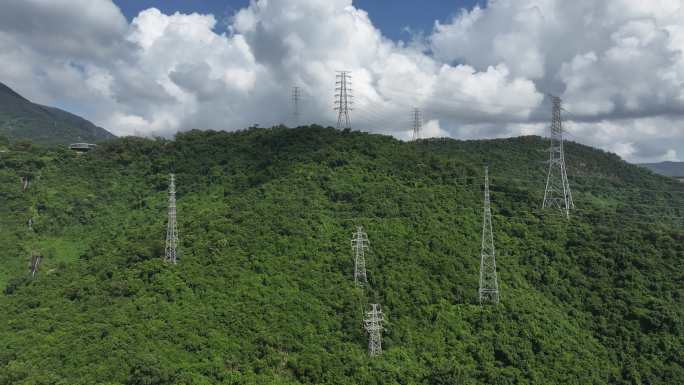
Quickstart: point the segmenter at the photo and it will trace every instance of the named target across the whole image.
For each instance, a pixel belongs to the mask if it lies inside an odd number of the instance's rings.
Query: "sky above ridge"
[[[292,86],[302,87],[301,123],[335,124],[334,98],[335,70],[352,70],[355,107],[352,116],[352,128],[408,139],[411,135],[411,109],[420,108],[424,115],[424,137],[446,136],[460,139],[501,137],[547,133],[550,117],[549,93],[563,98],[568,139],[599,147],[635,162],[684,159],[684,0],[572,0],[524,0],[468,1],[290,0],[4,0],[0,20],[0,80],[33,101],[63,108],[87,118],[118,135],[171,136],[176,132],[194,129],[237,130],[253,124],[267,126],[281,123],[295,125],[290,97]]]
[[[412,40],[412,34],[421,33],[431,33],[436,20],[447,21],[462,9],[469,9],[479,3],[483,3],[487,1],[465,0],[423,0],[419,2],[412,0],[359,0],[354,0],[353,5],[368,12],[370,17],[377,28],[386,36],[394,40]],[[125,16],[130,20],[134,19],[141,11],[152,7],[157,8],[166,14],[172,14],[176,12],[213,14],[219,22],[217,26],[218,30],[225,29],[229,24],[229,20],[236,12],[250,5],[250,0],[114,0]]]

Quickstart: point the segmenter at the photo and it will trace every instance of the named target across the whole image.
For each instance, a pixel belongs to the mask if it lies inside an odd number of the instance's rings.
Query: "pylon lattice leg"
[[[495,252],[493,236],[489,185],[488,168],[485,168],[485,192],[482,239],[479,291],[479,300],[481,304],[497,304],[499,301],[499,289],[496,264]]]

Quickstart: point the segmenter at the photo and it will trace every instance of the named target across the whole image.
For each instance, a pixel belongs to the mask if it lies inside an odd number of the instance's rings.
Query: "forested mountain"
[[[58,144],[68,144],[76,142],[85,142],[94,143],[113,138],[112,134],[105,130],[82,118],[62,110],[33,103],[23,97],[4,84],[0,83],[0,136],[4,136],[12,141],[21,140],[30,140],[35,143],[51,145]]]
[[[565,148],[576,207],[568,221],[558,212],[540,211],[545,181],[546,142],[538,137],[477,141],[432,140],[404,143],[390,137],[315,127],[255,129],[234,133],[194,132],[179,134],[173,141],[126,138],[110,141],[81,157],[64,149],[16,148],[0,157],[0,286],[0,384],[497,384],[678,384],[684,379],[684,288],[684,186],[621,160],[617,156],[570,142]],[[490,166],[494,234],[501,291],[500,305],[480,306],[477,297],[482,229],[483,167]],[[181,255],[177,266],[163,263],[169,172],[176,173]],[[382,357],[368,358],[362,315],[371,302],[381,304],[386,317]],[[367,261],[369,289],[354,287],[350,238],[357,225],[363,225],[371,241]],[[34,278],[27,271],[31,254],[44,257]],[[32,181],[24,193],[20,177]]]

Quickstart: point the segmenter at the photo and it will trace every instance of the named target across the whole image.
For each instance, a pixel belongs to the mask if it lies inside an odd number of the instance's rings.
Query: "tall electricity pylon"
[[[496,267],[495,252],[493,237],[489,186],[488,167],[485,167],[485,186],[484,209],[482,238],[481,259],[479,289],[479,300],[481,304],[497,304],[499,301],[499,291]]]
[[[369,335],[368,353],[372,357],[378,356],[382,354],[382,334],[383,328],[382,323],[384,320],[382,311],[379,304],[371,304],[371,310],[366,312],[366,317],[364,320],[364,327]]]
[[[369,242],[367,234],[364,231],[362,226],[358,226],[356,231],[353,235],[351,242],[351,245],[355,255],[354,280],[356,285],[363,287],[367,282],[365,258],[365,252],[369,247]]]
[[[351,75],[349,71],[337,71],[336,80],[335,109],[338,113],[338,117],[337,128],[340,129],[344,128],[351,129],[351,125],[350,112],[353,108],[353,98],[351,86]]]
[[[552,106],[551,143],[548,175],[542,208],[558,208],[569,218],[570,214],[570,210],[574,208],[574,204],[570,187],[567,176],[564,154],[564,143],[561,110],[562,110],[561,101],[559,97],[552,96]]]
[[[30,178],[27,176],[22,176],[21,179],[22,188],[22,192],[26,192],[28,190],[30,183]]]
[[[178,234],[176,219],[176,204],[175,175],[170,173],[170,182],[168,194],[169,195],[168,202],[168,218],[166,240],[165,257],[165,261],[170,263],[177,264],[177,258]]]
[[[301,115],[300,106],[302,91],[300,87],[294,86],[292,91],[293,113],[293,118],[295,126],[300,126],[300,119]]]
[[[40,264],[42,260],[42,256],[38,255],[34,253],[33,252],[30,264],[30,268],[32,277],[35,277],[35,275],[38,270]]]
[[[413,120],[413,131],[412,140],[415,141],[421,139],[421,134],[423,122],[421,109],[415,108],[414,108],[412,116]]]

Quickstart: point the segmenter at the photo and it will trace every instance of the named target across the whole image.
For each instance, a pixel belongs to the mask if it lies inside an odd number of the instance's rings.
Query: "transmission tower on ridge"
[[[562,100],[558,97],[552,95],[552,110],[551,141],[549,167],[543,204],[542,208],[559,208],[569,219],[570,211],[574,206],[571,191],[567,176],[564,154],[564,143],[562,121],[561,113],[562,109]]]
[[[337,128],[340,129],[344,128],[347,129],[351,129],[350,111],[353,110],[353,96],[351,86],[351,75],[349,71],[337,71],[336,80],[335,109],[338,113],[338,117]]]
[[[354,280],[356,285],[363,287],[367,282],[365,258],[365,252],[369,247],[369,242],[368,237],[362,226],[358,226],[356,231],[353,235],[351,242],[352,249],[354,250],[355,255]]]
[[[499,291],[496,267],[495,252],[493,236],[490,198],[488,168],[489,167],[485,167],[485,189],[482,240],[479,291],[479,300],[481,304],[497,304],[499,301]]]
[[[292,90],[293,113],[293,118],[295,126],[300,126],[300,119],[301,115],[300,106],[302,91],[300,87],[294,86]]]
[[[168,194],[169,195],[168,202],[168,217],[165,252],[165,261],[170,263],[177,264],[177,258],[178,234],[176,219],[176,204],[175,175],[170,173],[170,182]]]
[[[382,311],[379,304],[371,304],[371,310],[366,312],[366,317],[364,320],[364,327],[369,335],[368,353],[372,357],[378,356],[382,354],[382,334],[383,328],[382,323],[384,320]]]
[[[422,127],[423,123],[422,112],[419,108],[414,108],[412,116],[413,118],[413,131],[412,140],[415,141],[421,139],[421,135]]]

